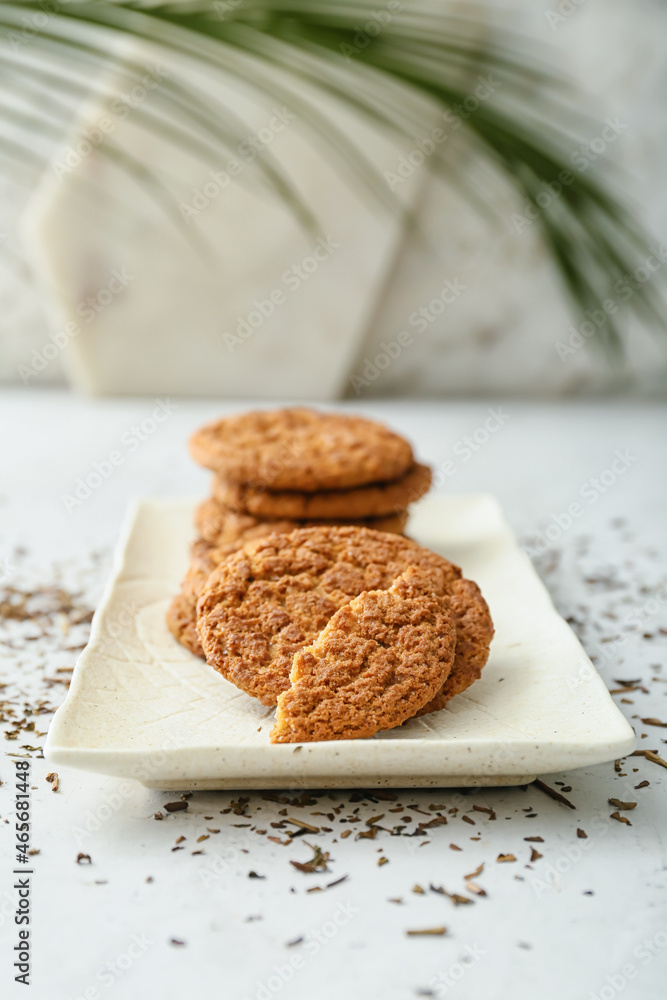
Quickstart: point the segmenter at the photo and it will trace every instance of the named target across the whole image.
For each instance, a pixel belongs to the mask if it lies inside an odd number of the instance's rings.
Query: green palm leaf
[[[533,202],[567,170],[572,179],[538,214],[537,221],[565,288],[580,311],[600,308],[600,303],[613,296],[614,284],[633,271],[647,254],[649,238],[598,173],[574,171],[569,157],[595,125],[575,109],[577,95],[528,53],[535,45],[513,34],[494,32],[492,41],[481,43],[480,21],[472,4],[467,18],[428,13],[405,2],[334,0],[203,0],[168,4],[100,1],[45,5],[43,0],[0,1],[0,34],[9,48],[5,72],[17,94],[22,88],[39,107],[39,93],[52,96],[59,90],[68,99],[36,110],[21,124],[10,101],[0,100],[0,120],[15,128],[4,149],[10,160],[35,161],[31,132],[63,127],[75,99],[105,85],[99,79],[91,85],[91,69],[114,63],[110,51],[121,38],[133,37],[239,81],[245,87],[290,105],[328,156],[385,211],[404,212],[377,165],[345,134],[317,100],[318,93],[335,99],[384,131],[416,143],[431,133],[435,114],[458,108],[455,119],[467,131],[473,151],[509,182],[523,201]],[[161,87],[162,105],[141,107],[136,119],[174,145],[213,163],[220,150],[231,150],[244,136],[244,124],[232,108],[222,106],[183,73],[178,81],[171,76]],[[291,206],[303,225],[312,229],[316,222],[304,198],[268,152],[254,161],[255,179]],[[429,169],[454,184],[491,214],[498,211],[462,168],[448,161],[446,143],[425,160]],[[109,144],[99,148],[168,206],[168,183]],[[629,304],[647,320],[662,325],[661,300],[653,282],[638,287]],[[624,353],[623,333],[612,315],[596,340],[616,358]],[[498,93],[466,112],[480,75],[492,75]],[[26,15],[33,20],[27,44],[40,60],[22,58],[21,24]],[[122,60],[130,79],[141,76],[141,63],[129,57]]]

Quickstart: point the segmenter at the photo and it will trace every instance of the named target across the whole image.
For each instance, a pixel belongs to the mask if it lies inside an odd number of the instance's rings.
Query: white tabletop
[[[50,766],[26,746],[41,747],[50,713],[33,716],[23,706],[57,707],[86,629],[86,611],[98,600],[125,508],[136,495],[205,495],[208,476],[188,459],[184,441],[194,426],[230,408],[210,401],[81,400],[59,392],[16,392],[0,398],[0,584],[14,589],[11,601],[36,591],[30,611],[45,601],[61,612],[20,621],[20,614],[0,621],[5,729],[13,736],[2,749],[31,757],[32,831],[32,994],[13,984],[12,949],[17,944],[14,829],[14,757],[4,758],[0,791],[0,972],[2,997],[33,995],[40,1000],[213,996],[231,1000],[435,997],[594,1000],[664,998],[667,978],[666,769],[643,757],[562,774],[544,776],[576,806],[573,810],[536,788],[394,792],[396,800],[339,791],[305,797],[289,790],[278,803],[258,793],[195,793],[184,811],[165,814],[164,804],[180,796],[61,767],[57,793],[44,781]],[[663,666],[667,629],[667,442],[665,408],[635,404],[417,403],[389,401],[352,407],[385,420],[412,438],[421,457],[440,469],[443,490],[496,493],[518,535],[532,552],[559,609],[571,622],[612,690],[633,679],[641,689],[613,695],[637,731],[639,747],[667,757],[667,730],[640,719],[667,720],[667,670]],[[122,457],[111,473],[80,505],[62,499],[114,451]],[[328,870],[304,874],[289,863],[312,858],[310,843],[329,853]],[[320,830],[289,840],[283,812]],[[614,820],[610,797],[638,805],[617,813],[632,825]],[[464,876],[484,864],[473,881],[487,891],[484,897],[466,889]],[[445,925],[445,935],[408,936],[405,931]],[[418,825],[441,813],[449,822],[419,832]],[[375,838],[356,836],[381,814]],[[473,900],[459,905],[429,885]],[[53,587],[77,596],[71,609]],[[25,717],[35,730],[15,725]],[[402,836],[386,830],[402,824]]]

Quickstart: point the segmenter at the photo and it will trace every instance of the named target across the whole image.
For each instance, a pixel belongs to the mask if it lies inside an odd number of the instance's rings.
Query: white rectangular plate
[[[77,664],[67,699],[53,718],[44,752],[50,762],[139,780],[150,787],[165,789],[214,788],[437,787],[526,783],[537,775],[600,763],[633,751],[634,735],[572,631],[555,610],[546,591],[506,523],[494,498],[484,495],[431,498],[419,504],[410,521],[409,535],[455,562],[482,587],[497,628],[490,659],[479,682],[453,700],[446,709],[370,739],[273,746],[268,742],[274,712],[244,694],[175,642],[164,622],[166,608],[187,566],[194,504],[186,501],[144,500],[134,508],[118,549],[115,570],[93,622],[91,638]]]

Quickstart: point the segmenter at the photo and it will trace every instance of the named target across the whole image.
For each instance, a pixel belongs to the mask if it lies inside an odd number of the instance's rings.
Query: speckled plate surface
[[[481,680],[451,702],[448,708],[364,741],[334,741],[297,746],[269,744],[274,712],[247,696],[178,644],[164,625],[165,610],[187,566],[194,503],[185,501],[141,500],[131,512],[118,549],[114,573],[94,619],[90,642],[77,662],[68,696],[52,721],[44,752],[50,762],[137,780],[159,789],[217,788],[432,787],[521,784],[538,775],[602,762],[630,753],[636,746],[633,731],[611,700],[605,686],[573,633],[556,611],[546,591],[506,523],[495,499],[485,495],[431,497],[418,505],[409,524],[409,535],[455,562],[482,587],[497,627],[491,655]]]

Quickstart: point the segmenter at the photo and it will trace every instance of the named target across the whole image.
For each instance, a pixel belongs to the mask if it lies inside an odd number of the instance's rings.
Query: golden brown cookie
[[[196,604],[202,589],[209,575],[224,558],[240,549],[245,542],[275,531],[292,531],[295,523],[287,521],[266,522],[250,517],[233,515],[226,525],[221,526],[215,545],[203,538],[196,539],[192,547],[192,561],[181,584],[179,592],[171,601],[166,618],[168,628],[180,643],[196,655],[205,659],[196,626]]]
[[[406,538],[364,528],[331,526],[299,529],[287,535],[271,535],[251,543],[219,565],[206,582],[197,606],[197,628],[208,662],[240,688],[269,706],[275,704],[280,693],[288,688],[292,657],[298,650],[311,644],[337,610],[365,591],[388,590],[396,579],[412,565],[436,576],[440,594],[448,595],[462,571],[442,557]]]
[[[279,695],[271,742],[282,743],[363,738],[400,725],[411,717],[441,689],[452,668],[457,635],[446,600],[433,592],[434,580],[420,570],[410,567],[389,589],[362,593],[337,611],[312,644],[295,652],[291,668],[291,687]]]
[[[241,538],[247,540],[264,535],[272,531],[288,532],[298,528],[312,526],[316,524],[332,524],[331,518],[320,521],[301,521],[287,518],[271,520],[229,509],[212,497],[198,505],[195,512],[195,526],[203,539],[216,546],[225,545]],[[360,521],[348,520],[337,522],[345,524],[357,524],[379,530],[398,534],[402,534],[408,518],[407,511],[397,514],[365,519]]]
[[[414,463],[412,449],[407,441],[381,424],[362,417],[336,413],[324,413],[302,406],[269,411],[254,411],[216,421],[201,428],[190,438],[190,452],[195,461],[214,471],[223,478],[234,482],[250,483],[265,489],[313,492],[321,490],[349,488],[402,477]]]
[[[391,481],[343,490],[330,490],[313,493],[298,492],[293,490],[273,491],[261,488],[253,484],[240,484],[215,476],[213,482],[213,495],[218,502],[231,509],[270,518],[317,519],[355,519],[381,516],[403,511],[412,503],[417,501],[429,490],[431,483],[431,469],[416,462],[403,477]]]
[[[478,587],[473,581],[463,578],[454,582],[447,599],[452,611],[456,625],[457,635],[456,656],[454,665],[440,692],[428,703],[415,714],[422,715],[442,709],[453,697],[470,687],[480,676],[483,668],[488,660],[490,644],[494,634],[494,628],[488,607]]]
[[[176,639],[195,655],[205,659],[196,627],[196,604],[200,593],[208,577],[225,555],[224,551],[219,550],[199,538],[192,546],[192,560],[179,590],[170,603],[166,617],[167,626]]]

